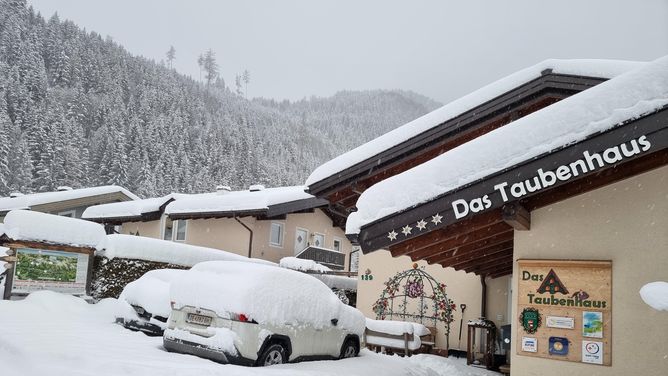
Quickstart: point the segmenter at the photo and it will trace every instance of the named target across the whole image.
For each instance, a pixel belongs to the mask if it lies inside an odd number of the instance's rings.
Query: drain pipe
[[[251,258],[252,249],[253,237],[253,233],[252,229],[245,224],[235,216],[234,215],[234,219],[246,229],[248,230],[249,234],[248,256],[248,258]]]

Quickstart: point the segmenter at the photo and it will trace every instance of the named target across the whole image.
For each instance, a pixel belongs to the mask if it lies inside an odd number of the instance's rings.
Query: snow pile
[[[301,259],[294,257],[283,257],[279,262],[279,266],[285,268],[300,271],[313,271],[323,273],[331,271],[331,269],[312,260],[308,259]]]
[[[283,187],[269,188],[257,191],[237,191],[180,199],[168,204],[165,210],[165,214],[213,213],[218,212],[252,211],[253,210],[267,210],[269,206],[301,200],[315,197],[305,192],[305,186],[293,186],[289,187]]]
[[[148,272],[138,279],[128,284],[123,290],[119,298],[126,301],[130,304],[140,306],[153,315],[168,317],[171,311],[169,292],[170,286],[172,282],[183,275],[187,271],[174,269],[159,269]]]
[[[117,193],[121,193],[133,200],[137,200],[140,198],[121,186],[103,186],[78,189],[28,194],[16,197],[6,197],[0,198],[0,211],[8,211],[14,209],[28,209],[36,205],[40,205],[57,202],[80,199],[87,197],[102,195]]]
[[[643,301],[648,305],[656,310],[661,311],[668,311],[668,282],[658,281],[646,284],[641,288],[639,292]]]
[[[366,328],[373,331],[394,335],[413,334],[417,336],[422,336],[431,334],[430,330],[425,326],[423,324],[411,322],[390,320],[375,320],[366,318]]]
[[[348,217],[346,232],[350,234],[359,233],[360,227],[384,217],[427,201],[460,187],[545,153],[582,140],[593,134],[605,131],[619,124],[652,112],[668,104],[668,56],[666,56],[549,106],[455,148],[435,158],[405,172],[387,179],[366,190],[357,201],[358,210]]]
[[[91,206],[86,209],[82,214],[82,218],[86,219],[113,218],[138,217],[146,213],[156,212],[159,211],[160,207],[172,199],[173,194],[161,197],[113,203]]]
[[[24,210],[12,210],[5,216],[3,230],[6,236],[13,240],[33,241],[74,246],[94,248],[105,238],[106,234],[102,225],[82,220],[60,216]]]
[[[366,317],[366,328],[372,331],[397,336],[402,336],[405,334],[413,335],[412,340],[408,342],[408,350],[417,350],[423,345],[419,336],[429,335],[430,331],[423,324],[402,321],[382,320],[373,320]],[[367,344],[398,348],[405,348],[405,339],[391,338],[367,334],[366,339]]]
[[[112,259],[116,258],[133,259],[168,263],[177,265],[190,266],[200,262],[215,260],[252,262],[272,265],[276,265],[268,261],[254,258],[250,259],[244,256],[220,250],[196,246],[156,239],[130,235],[114,234],[106,236],[105,242],[99,244],[96,255]]]
[[[321,281],[331,289],[343,290],[352,291],[357,291],[357,279],[353,277],[338,276],[334,275],[320,274],[311,275],[311,276]]]
[[[361,336],[364,330],[364,317],[361,312],[340,302],[336,295],[323,283],[306,274],[287,269],[251,263],[210,261],[197,264],[180,279],[172,283],[170,294],[171,299],[178,306],[188,305],[213,310],[223,317],[230,313],[242,313],[261,323],[280,325],[288,323],[295,325],[309,324],[316,328],[331,327],[331,319],[338,319],[338,326]]]
[[[460,115],[517,87],[541,76],[541,72],[547,69],[552,69],[553,73],[594,77],[605,78],[611,78],[644,65],[640,62],[584,59],[580,60],[565,60],[549,59],[494,82],[417,119],[366,143],[325,163],[313,171],[306,181],[306,186],[310,186],[350,167],[373,157],[386,150]]]

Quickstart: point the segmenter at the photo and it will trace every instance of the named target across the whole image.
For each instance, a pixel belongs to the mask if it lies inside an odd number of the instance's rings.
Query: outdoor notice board
[[[516,336],[517,354],[521,355],[600,365],[611,365],[612,325],[612,263],[608,261],[522,260],[518,260],[518,292]]]

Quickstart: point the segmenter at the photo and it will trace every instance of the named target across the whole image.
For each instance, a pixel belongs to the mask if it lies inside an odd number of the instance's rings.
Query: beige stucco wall
[[[160,238],[160,223],[159,219],[154,221],[144,222],[127,222],[122,224],[119,232],[122,234],[135,234],[139,231],[140,236],[155,238]]]
[[[668,281],[668,167],[663,167],[532,212],[531,230],[526,232],[515,231],[515,258],[554,259],[611,260],[613,264],[612,333],[612,366],[608,367],[522,356],[516,354],[516,341],[512,341],[512,375],[668,375],[668,312],[659,312],[646,305],[641,299],[638,291],[646,283],[656,281]],[[513,317],[517,317],[517,297],[513,295]],[[512,284],[517,289],[517,273],[514,272]],[[512,319],[514,326],[519,325]]]
[[[480,277],[472,273],[467,273],[449,268],[444,268],[439,265],[428,265],[424,260],[416,263],[438,281],[446,284],[446,292],[449,298],[458,306],[454,314],[454,321],[451,325],[450,344],[450,349],[457,349],[466,350],[467,332],[467,321],[478,318],[481,310],[481,284]],[[360,262],[358,282],[357,308],[361,310],[367,317],[376,318],[372,308],[373,303],[379,298],[384,288],[384,283],[390,278],[401,272],[413,267],[413,261],[407,256],[393,258],[389,252],[384,250],[380,250],[360,256]],[[495,308],[488,312],[503,312],[502,321],[506,321],[508,276],[493,280],[487,279],[488,291],[488,308],[492,304],[498,304],[500,308]],[[437,326],[437,347],[446,348],[445,325],[440,322]],[[460,345],[459,341],[459,329],[462,316],[460,308],[461,302],[467,305],[463,318],[464,326]],[[362,280],[362,276],[368,268],[374,278],[370,281]]]
[[[341,240],[341,251],[346,254],[345,262],[346,270],[348,267],[350,254],[352,246],[341,229],[332,226],[332,221],[321,210],[317,209],[312,213],[288,214],[284,220],[257,220],[253,217],[244,217],[239,219],[253,230],[253,237],[252,257],[259,258],[275,262],[279,262],[281,258],[295,255],[294,250],[295,234],[298,227],[308,230],[309,234],[320,233],[325,236],[325,248],[333,249],[335,239]],[[220,218],[218,219],[203,219],[187,220],[185,244],[189,244],[213,248],[248,256],[249,231],[232,218]],[[161,238],[161,221],[152,221],[150,222],[129,222],[122,224],[121,233],[126,234],[139,232],[143,236]],[[270,231],[272,221],[283,224],[284,237],[282,246],[278,247],[269,244]]]

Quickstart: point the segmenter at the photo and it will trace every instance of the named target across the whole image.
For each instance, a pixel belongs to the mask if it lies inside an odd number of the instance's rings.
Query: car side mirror
[[[338,322],[338,319],[334,318],[335,319],[331,319],[331,322],[333,326],[337,326]]]

